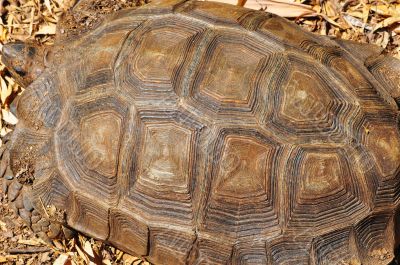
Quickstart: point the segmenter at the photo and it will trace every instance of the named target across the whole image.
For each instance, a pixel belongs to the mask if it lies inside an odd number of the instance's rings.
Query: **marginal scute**
[[[308,233],[302,233],[297,236],[292,238],[288,236],[284,236],[280,238],[267,243],[267,252],[269,260],[271,265],[291,264],[308,265],[310,264],[311,258],[310,254],[311,252],[311,239],[306,237]]]
[[[241,17],[248,13],[252,12],[251,10],[245,9],[238,7],[232,6],[230,12],[226,12],[224,9],[225,4],[221,3],[211,2],[213,3],[205,2],[200,2],[190,1],[182,5],[178,10],[182,13],[191,16],[197,17],[216,24],[235,26],[237,26],[239,21]]]
[[[36,80],[31,84],[29,88],[18,100],[21,104],[17,104],[17,115],[19,119],[23,120],[26,125],[37,130],[42,129],[54,129],[60,118],[63,106],[64,103],[56,85],[59,81],[55,73],[44,73]]]
[[[113,244],[117,247],[125,251],[130,253],[134,253],[140,256],[145,256],[148,252],[148,247],[149,229],[142,221],[138,220],[125,211],[122,211],[118,209],[110,209],[110,235],[108,241]]]
[[[150,243],[149,260],[155,264],[168,264],[185,265],[195,239],[194,232],[189,233],[176,231],[172,232],[168,229],[152,228],[154,229],[150,229]]]
[[[93,200],[93,198],[87,197],[83,195],[76,193],[69,197],[69,201],[67,204],[68,207],[66,216],[68,224],[78,231],[89,233],[93,237],[100,240],[106,240],[109,234],[109,227],[108,208],[98,200]]]
[[[31,197],[33,202],[35,206],[35,208],[43,214],[47,207],[54,207],[58,210],[65,211],[67,208],[67,203],[69,202],[71,194],[71,189],[65,180],[63,180],[59,172],[53,171],[48,173],[47,179],[34,183],[31,192]]]
[[[331,72],[333,72],[336,79],[340,80],[342,84],[346,87],[348,93],[357,97],[359,101],[363,101],[362,108],[381,109],[394,108],[394,103],[387,96],[382,93],[381,87],[377,87],[378,84],[372,79],[368,78],[369,72],[358,65],[351,56],[345,52],[343,48],[318,44],[313,41],[306,40],[301,43],[301,48],[323,64],[330,68]]]
[[[295,27],[291,24],[291,22],[283,18],[277,16],[273,16],[260,23],[259,27],[257,31],[262,34],[268,37],[268,39],[275,39],[277,43],[283,44],[288,47],[300,47],[302,42],[306,40],[312,40],[318,42],[326,43],[328,45],[332,45],[332,43],[329,39],[323,38],[319,36],[306,31],[304,29]]]
[[[357,224],[355,226],[354,230],[359,253],[362,264],[370,265],[377,264],[388,264],[393,259],[394,255],[391,248],[395,243],[395,227],[394,218],[398,218],[393,215],[393,213],[377,212],[376,213],[364,219]]]
[[[188,260],[188,264],[204,264],[215,265],[226,264],[230,261],[230,257],[232,252],[232,245],[226,241],[218,242],[211,240],[207,238],[199,238],[195,243],[193,247],[192,252]]]
[[[400,63],[398,59],[381,55],[382,56],[372,57],[365,61],[365,65],[368,69],[379,82],[383,84],[383,88],[396,100],[398,107],[400,104],[400,77],[398,73],[400,70]]]
[[[356,239],[355,241],[353,230],[347,227],[346,229],[334,231],[321,236],[314,239],[312,245],[312,253],[315,264],[327,265],[336,264],[361,264],[361,261],[357,252]]]
[[[265,242],[253,241],[255,242],[245,242],[236,244],[233,248],[232,255],[232,265],[251,265],[268,264],[268,259],[266,250],[266,246]]]
[[[62,58],[57,58],[62,64],[64,69],[61,71],[62,81],[66,83],[59,89],[64,90],[66,94],[73,92],[77,94],[93,93],[94,90],[100,90],[106,87],[112,87],[114,82],[114,68],[116,60],[124,42],[129,32],[140,24],[140,21],[129,21],[130,28],[127,28],[123,20],[119,18],[112,23],[104,25],[91,34],[87,34],[76,40],[72,41],[76,45],[82,47],[79,49],[74,49],[71,54],[71,50],[62,51],[65,53],[69,52],[70,56],[64,55],[60,52]],[[88,61],[82,59],[83,57],[92,58]]]

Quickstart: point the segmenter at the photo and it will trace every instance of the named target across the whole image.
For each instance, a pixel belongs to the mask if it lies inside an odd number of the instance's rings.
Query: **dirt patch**
[[[102,18],[106,15],[117,11],[125,8],[129,8],[145,4],[145,0],[89,0],[87,1],[80,1],[77,6],[74,7],[73,10],[68,10],[63,16],[60,22],[58,30],[61,39],[67,38],[67,39],[73,36],[76,36],[93,28],[100,23]]]

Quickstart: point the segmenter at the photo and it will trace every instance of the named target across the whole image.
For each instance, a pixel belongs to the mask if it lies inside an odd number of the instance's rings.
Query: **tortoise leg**
[[[0,172],[0,177],[3,177],[3,185],[2,189],[4,194],[3,195],[8,201],[10,206],[17,215],[20,216],[28,227],[48,244],[52,245],[51,239],[59,239],[64,238],[69,239],[75,236],[75,232],[59,222],[53,220],[35,208],[30,196],[30,187],[29,183],[20,181],[16,175],[15,177],[9,166],[9,161],[10,155],[8,147],[9,143],[6,141],[0,150],[1,163]]]

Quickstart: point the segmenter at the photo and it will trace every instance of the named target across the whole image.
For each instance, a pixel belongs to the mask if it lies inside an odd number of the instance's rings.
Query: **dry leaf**
[[[297,17],[312,16],[316,16],[316,12],[312,8],[311,6],[303,4],[296,3],[286,0],[247,0],[244,7],[256,10],[264,10],[267,12],[276,14],[283,17],[290,17],[294,18]],[[213,1],[230,4],[235,5],[239,2],[236,0],[213,0]]]
[[[400,3],[396,4],[390,5],[376,5],[371,7],[370,10],[375,12],[380,15],[393,17],[400,16]]]
[[[7,224],[1,221],[0,222],[0,230],[4,231],[5,233],[7,230],[6,225]]]
[[[91,243],[88,241],[86,241],[84,245],[84,249],[86,253],[88,256],[88,258],[94,259],[95,257]],[[91,264],[95,265],[96,264],[92,262],[88,263]]]
[[[267,12],[276,14],[283,17],[293,18],[297,17],[301,17],[316,16],[317,13],[313,10],[311,6],[303,4],[295,3],[287,1],[265,0],[248,0],[245,5],[246,8],[256,9],[257,10],[262,9]]]
[[[392,25],[396,23],[400,22],[400,16],[396,17],[390,17],[376,24],[373,28],[373,32],[381,28],[384,28]]]
[[[86,264],[91,265],[96,265],[95,263],[90,260],[95,258],[94,257],[92,250],[91,253],[87,252],[85,248],[87,248],[86,243],[89,241],[85,241],[82,245],[83,245],[85,250],[83,250],[77,245],[75,245],[75,249],[76,249],[79,255],[86,263]],[[91,248],[90,246],[90,242],[89,245],[90,249]]]
[[[11,90],[9,85],[8,87],[4,79],[2,78],[0,78],[1,89],[1,93],[0,98],[2,103],[4,104],[7,98],[11,95],[12,91],[12,87]]]
[[[3,137],[7,134],[12,131],[11,129],[4,127],[2,127],[0,131],[0,136]]]
[[[62,254],[54,261],[53,265],[66,265],[70,258],[69,255],[65,254]]]
[[[364,28],[368,30],[372,30],[372,27],[369,25],[365,23],[361,20],[357,18],[351,16],[347,14],[344,14],[343,17],[346,21],[348,23],[352,26],[355,27]]]
[[[49,0],[44,0],[45,5],[49,12],[52,14],[52,10],[51,5]]]
[[[40,35],[52,35],[56,34],[56,24],[50,23],[52,24],[42,25],[40,26],[38,31],[35,34],[35,36]]]
[[[9,124],[13,125],[17,124],[18,120],[10,111],[3,109],[1,110],[2,114],[2,119]]]
[[[23,239],[19,239],[18,242],[20,244],[28,245],[33,246],[39,246],[43,245],[43,241],[41,241],[34,239],[25,240]]]
[[[75,245],[75,248],[81,258],[88,263],[89,261],[88,257],[87,257],[83,251],[82,251],[78,245]]]

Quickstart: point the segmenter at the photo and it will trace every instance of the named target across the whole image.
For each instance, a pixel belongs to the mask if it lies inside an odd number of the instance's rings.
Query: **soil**
[[[68,10],[63,16],[58,28],[59,34],[61,39],[68,38],[66,39],[76,36],[93,28],[98,25],[101,19],[105,15],[112,13],[125,8],[130,8],[141,5],[145,4],[145,0],[90,0],[86,1],[82,1],[76,6],[72,10]]]

